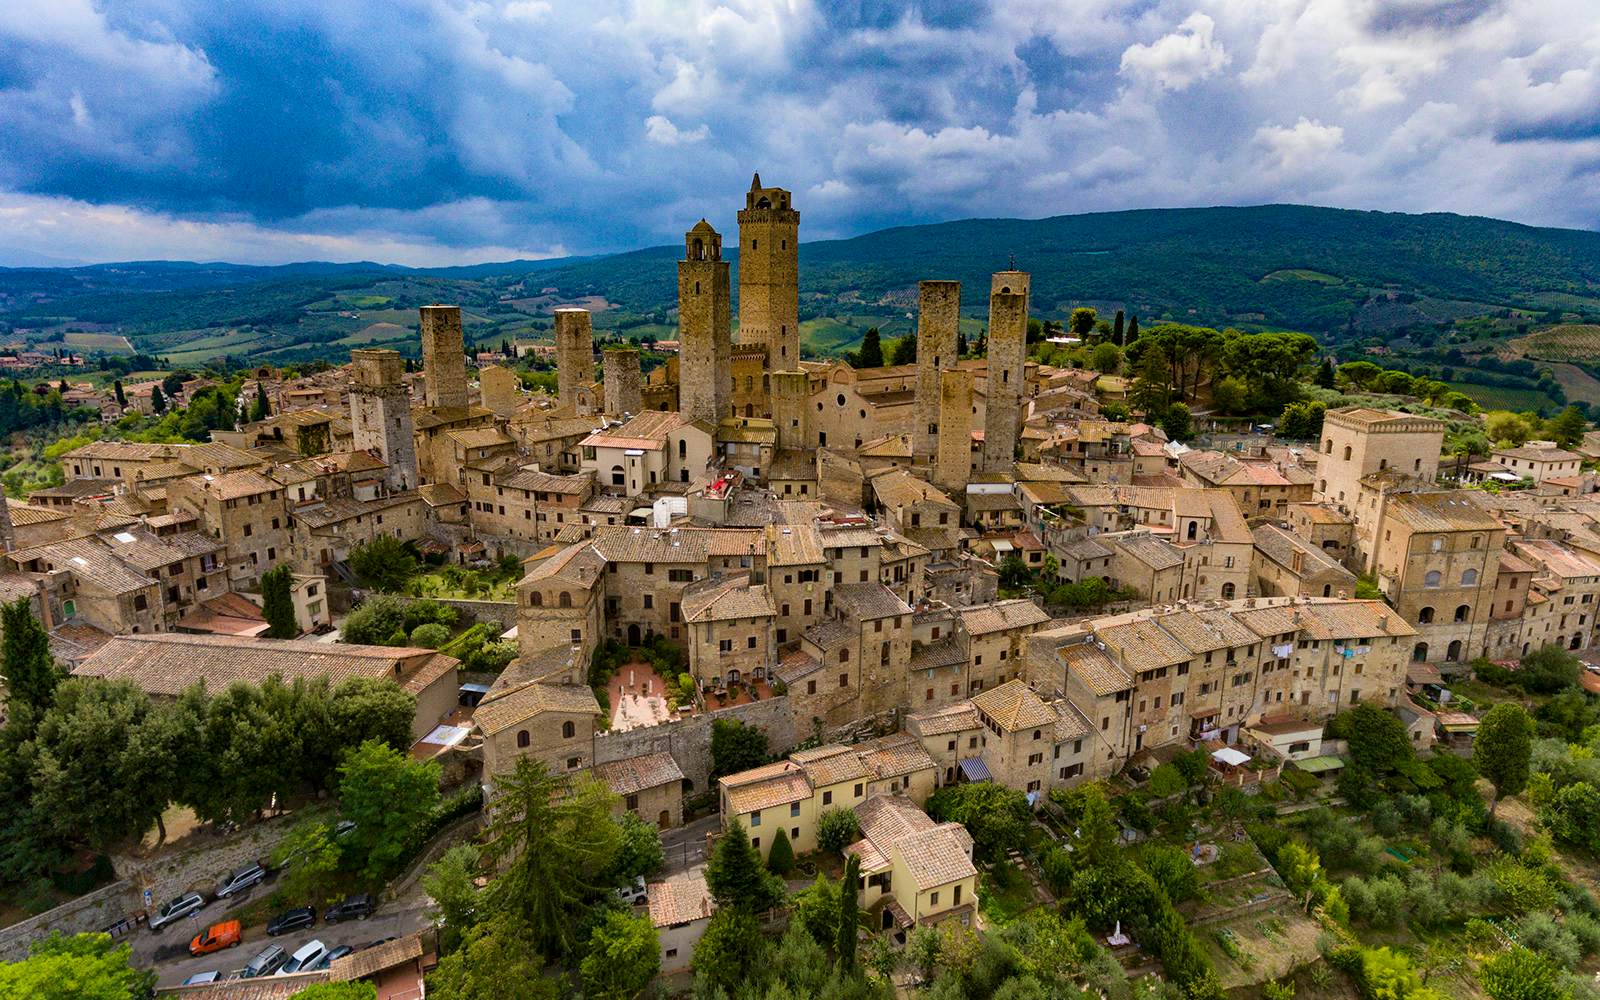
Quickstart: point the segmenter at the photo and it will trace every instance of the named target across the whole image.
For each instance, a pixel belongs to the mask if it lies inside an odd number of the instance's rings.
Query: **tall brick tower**
[[[434,304],[420,307],[420,325],[425,381],[425,404],[430,407],[466,408],[468,401],[462,321],[459,307]]]
[[[559,404],[581,413],[580,390],[594,383],[594,369],[591,313],[586,309],[566,307],[554,310],[557,359],[557,383]]]
[[[981,468],[983,472],[1006,472],[1012,470],[1021,417],[1030,277],[1026,272],[1006,271],[994,273],[991,284],[984,439]]]
[[[731,320],[729,264],[721,258],[721,236],[703,219],[686,234],[686,258],[678,264],[680,368],[679,395],[680,412],[689,420],[705,420],[715,425],[728,413],[730,387]]]
[[[940,373],[954,367],[958,359],[956,350],[960,307],[960,281],[927,280],[920,282],[917,339],[917,378],[915,388],[913,439],[913,456],[916,461],[932,463],[938,447],[940,383]]]
[[[791,192],[780,188],[764,188],[757,173],[748,192],[746,208],[737,213],[740,238],[740,288],[739,339],[741,344],[763,344],[768,348],[767,366],[770,371],[796,370],[799,358],[798,281],[797,245],[800,214],[791,207]]]
[[[771,374],[772,417],[777,434],[776,447],[781,450],[805,450],[810,448],[807,405],[809,394],[809,377],[805,371],[780,371]]]
[[[971,437],[974,388],[974,377],[971,370],[952,369],[940,373],[939,419],[940,431],[937,442],[937,453],[932,478],[935,485],[957,494],[963,494],[970,478],[971,466]]]
[[[603,389],[604,411],[607,415],[618,416],[625,414],[636,415],[642,411],[642,381],[639,351],[632,348],[606,348],[603,352]]]
[[[389,466],[384,477],[389,491],[403,491],[414,488],[420,483],[409,394],[403,380],[404,363],[399,353],[393,350],[365,348],[351,351],[353,375],[350,391],[351,418],[354,449],[374,452]]]

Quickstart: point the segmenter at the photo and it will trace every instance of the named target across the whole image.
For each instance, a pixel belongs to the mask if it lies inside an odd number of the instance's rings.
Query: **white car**
[[[310,971],[315,966],[327,949],[321,940],[313,940],[301,946],[278,971],[277,975],[287,975],[299,972]]]
[[[157,930],[203,908],[205,904],[205,898],[198,892],[189,892],[177,897],[159,909],[149,920],[148,926],[153,931]]]
[[[615,890],[615,894],[619,900],[628,905],[633,906],[643,905],[647,900],[647,892],[645,880],[641,877],[636,877],[631,883]]]

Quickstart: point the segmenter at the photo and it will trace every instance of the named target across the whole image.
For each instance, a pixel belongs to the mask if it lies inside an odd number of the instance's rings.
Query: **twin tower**
[[[761,415],[775,419],[779,449],[810,447],[804,428],[808,378],[800,368],[798,300],[798,231],[800,218],[786,189],[763,186],[757,173],[746,196],[746,206],[738,212],[740,272],[739,339],[741,357],[753,349],[765,349]],[[970,476],[975,371],[957,368],[961,289],[958,281],[923,281],[920,285],[917,376],[913,422],[914,454],[918,462],[935,466],[935,480],[948,487],[963,487]],[[680,365],[679,410],[688,418],[713,423],[734,414],[729,263],[722,259],[722,237],[704,218],[685,234],[685,257],[678,265]],[[1011,472],[1023,401],[1029,275],[1018,270],[994,273],[991,284],[988,363],[984,371],[984,411],[981,471]]]

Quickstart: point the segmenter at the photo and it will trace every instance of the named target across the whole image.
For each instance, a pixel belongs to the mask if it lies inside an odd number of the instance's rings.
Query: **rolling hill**
[[[1032,272],[1034,314],[1061,319],[1079,304],[1138,313],[1143,326],[1162,319],[1216,326],[1299,329],[1332,341],[1372,333],[1390,336],[1482,316],[1544,317],[1549,322],[1600,318],[1600,232],[1534,228],[1486,218],[1441,214],[1413,215],[1294,206],[1162,209],[1066,216],[1037,220],[977,219],[890,229],[842,240],[802,244],[801,316],[832,331],[822,349],[849,347],[848,329],[877,323],[903,331],[921,278],[960,278],[967,315],[983,317],[989,273],[1009,264]],[[181,354],[186,364],[218,356],[287,362],[319,357],[341,360],[356,343],[383,343],[414,348],[415,306],[432,301],[458,302],[473,315],[468,324],[480,341],[543,336],[552,306],[594,295],[612,306],[596,317],[598,327],[666,336],[671,330],[679,246],[661,246],[611,256],[420,269],[388,265],[307,263],[277,267],[149,262],[62,269],[0,269],[0,326],[31,340],[58,338],[66,330],[125,335],[142,352]]]

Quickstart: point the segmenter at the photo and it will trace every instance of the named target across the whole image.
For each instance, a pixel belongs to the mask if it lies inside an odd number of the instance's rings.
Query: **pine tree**
[[[862,369],[882,368],[884,364],[884,360],[878,327],[874,326],[868,328],[865,332],[861,348],[857,356],[859,363],[855,367]]]
[[[705,870],[706,883],[719,908],[735,908],[758,914],[782,902],[784,894],[783,883],[763,868],[759,851],[752,843],[742,822],[735,820],[716,844]]]
[[[50,651],[48,635],[34,612],[30,598],[24,597],[0,606],[0,626],[3,630],[3,637],[0,641],[0,674],[4,681],[7,703],[14,715],[17,707],[28,706],[37,714],[43,712],[53,701],[56,688],[64,678],[64,673],[55,662]]]
[[[909,334],[896,341],[890,360],[891,365],[907,365],[915,363],[917,356],[916,334]]]
[[[1316,378],[1316,382],[1319,387],[1330,389],[1335,388],[1335,372],[1332,359],[1328,357],[1324,357],[1319,368]]]
[[[1131,314],[1129,318],[1126,334],[1127,343],[1131,343],[1137,340],[1139,336],[1139,327],[1137,314]]]
[[[165,398],[159,386],[153,386],[151,390],[151,404],[153,412],[157,414],[165,413],[166,408],[166,403]]]
[[[1113,326],[1113,339],[1117,346],[1124,346],[1125,321],[1123,310],[1119,309],[1115,311]]]
[[[115,399],[119,407],[127,407],[127,401],[122,381],[119,379],[114,382],[113,390]]]
[[[291,639],[299,636],[300,630],[291,596],[292,573],[287,564],[280,564],[265,572],[262,577],[263,614],[269,624],[265,634],[268,638]]]
[[[847,860],[841,885],[838,931],[836,941],[836,948],[841,967],[847,972],[855,967],[858,938],[858,904],[857,887],[860,876],[860,863],[858,855],[850,854]]]

